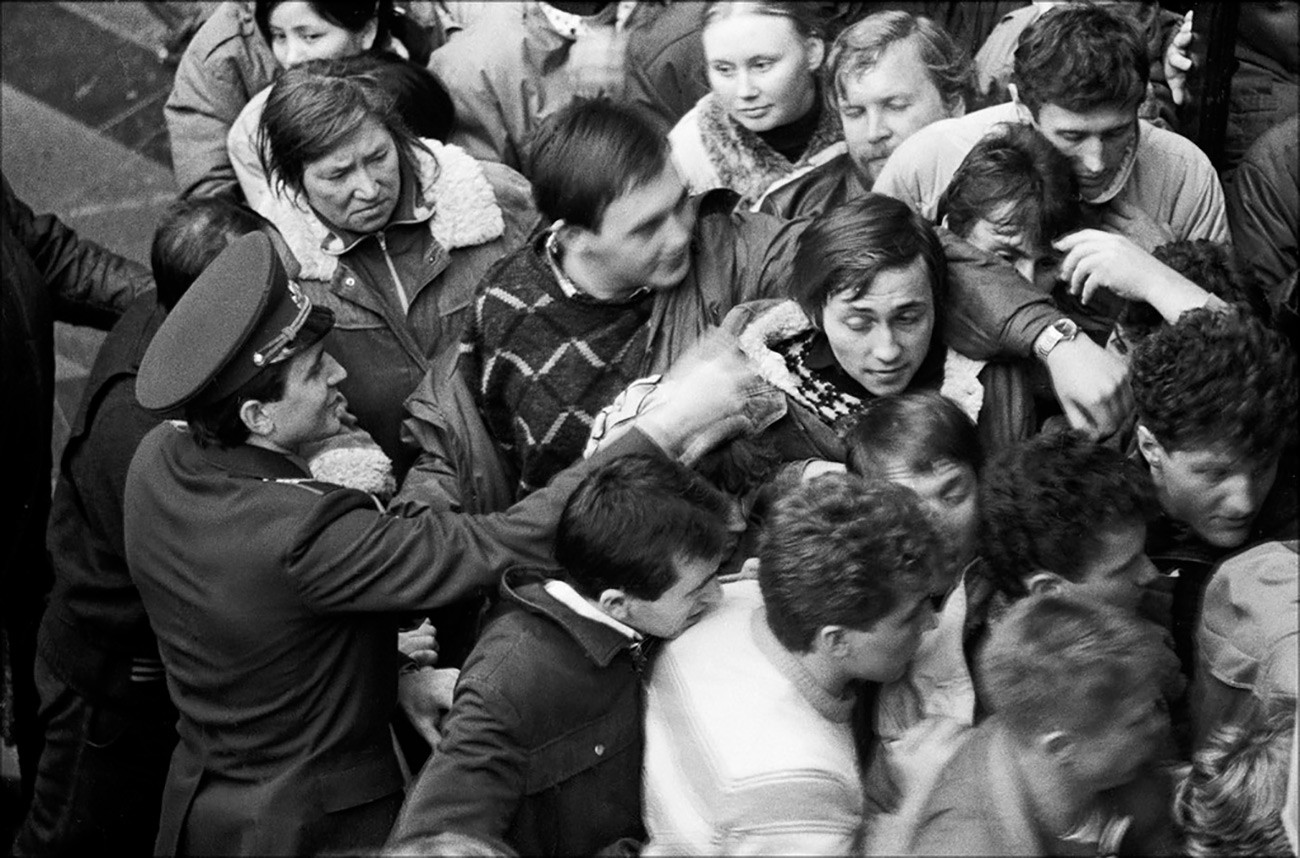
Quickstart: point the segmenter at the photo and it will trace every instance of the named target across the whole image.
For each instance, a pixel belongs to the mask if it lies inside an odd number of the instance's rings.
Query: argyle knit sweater
[[[582,294],[570,297],[560,288],[540,240],[505,257],[490,270],[479,289],[472,320],[462,345],[462,367],[490,433],[519,476],[518,497],[546,484],[551,477],[581,457],[595,414],[641,374],[654,293],[646,291],[625,301],[599,301]]]

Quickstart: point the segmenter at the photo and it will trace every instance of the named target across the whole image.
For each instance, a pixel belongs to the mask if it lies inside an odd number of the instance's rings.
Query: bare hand
[[[415,671],[409,671],[399,674],[398,702],[417,732],[429,743],[431,748],[436,749],[441,739],[440,728],[444,716],[451,708],[455,684],[459,676],[459,670],[453,668],[443,669],[423,668]]]
[[[1193,39],[1193,12],[1188,11],[1165,51],[1163,58],[1163,70],[1175,105],[1182,105],[1187,99],[1187,77],[1194,63],[1190,52]]]
[[[1095,230],[1081,230],[1054,242],[1055,248],[1067,252],[1059,267],[1060,278],[1069,282],[1069,291],[1088,304],[1098,289],[1105,289],[1126,300],[1147,303],[1156,309],[1167,322],[1174,323],[1184,311],[1206,305],[1211,299],[1210,293],[1165,264],[1124,236]]]
[[[432,667],[437,664],[439,648],[436,637],[436,629],[427,618],[422,621],[420,626],[415,629],[407,631],[398,631],[398,648],[401,653],[409,658],[419,667]]]
[[[1117,357],[1098,346],[1083,333],[1071,341],[1062,341],[1047,355],[1046,363],[1056,395],[1071,426],[1084,431],[1095,439],[1107,438],[1118,430],[1134,407],[1127,376],[1127,366]]]
[[[718,576],[720,583],[729,583],[744,580],[756,580],[759,576],[759,557],[749,557],[743,563],[738,572]]]

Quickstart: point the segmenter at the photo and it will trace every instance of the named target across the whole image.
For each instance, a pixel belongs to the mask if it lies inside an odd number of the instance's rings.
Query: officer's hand
[[[398,702],[417,732],[436,750],[442,737],[439,730],[443,719],[451,707],[454,687],[460,671],[454,669],[421,668],[399,674]]]
[[[437,664],[439,649],[436,636],[436,629],[426,617],[418,627],[411,630],[398,632],[398,647],[399,651],[420,667],[431,667]]]
[[[1060,342],[1047,356],[1045,361],[1056,395],[1071,426],[1084,431],[1096,440],[1109,437],[1121,427],[1133,407],[1132,394],[1128,383],[1127,366],[1117,357],[1098,346],[1081,332],[1074,340]]]

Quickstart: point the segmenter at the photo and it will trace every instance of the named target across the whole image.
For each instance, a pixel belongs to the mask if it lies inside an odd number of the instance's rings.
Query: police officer
[[[182,408],[188,424],[163,423],[142,440],[127,476],[125,538],[128,563],[155,632],[172,699],[179,710],[179,738],[165,789],[156,850],[166,854],[301,854],[374,848],[382,844],[401,804],[403,783],[388,729],[396,694],[395,614],[437,607],[497,581],[507,564],[550,561],[550,543],[559,510],[589,467],[630,451],[676,455],[718,421],[738,423],[755,393],[755,376],[737,352],[721,349],[670,374],[660,404],[642,415],[633,431],[504,513],[478,517],[424,511],[405,516],[383,512],[369,494],[312,481],[300,454],[305,445],[336,433],[346,401],[336,388],[346,372],[323,351],[322,340],[334,322],[330,310],[314,307],[288,278],[269,240],[260,232],[239,238],[217,257],[163,323],[142,360],[136,388],[141,405],[158,412]]]

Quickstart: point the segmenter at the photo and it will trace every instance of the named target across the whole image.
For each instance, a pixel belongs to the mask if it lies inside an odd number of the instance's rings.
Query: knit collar
[[[816,679],[797,657],[788,651],[775,637],[767,624],[764,607],[754,608],[750,621],[751,634],[758,648],[781,674],[787,678],[814,709],[827,720],[836,723],[849,722],[857,695],[850,690],[844,698],[831,695]]]
[[[427,221],[431,234],[447,251],[483,244],[501,237],[505,229],[504,217],[482,165],[460,147],[424,138],[424,147],[414,147],[414,183],[423,193],[413,193],[409,212],[412,221]],[[302,194],[290,199],[277,193],[269,201],[265,214],[277,228],[301,264],[300,279],[329,281],[337,269],[337,258],[356,245],[334,234],[309,206]]]
[[[734,190],[741,195],[743,208],[758,201],[774,184],[813,162],[814,157],[835,155],[842,149],[842,145],[832,153],[827,150],[844,139],[838,111],[823,108],[818,124],[800,158],[793,163],[777,152],[757,134],[739,123],[730,115],[717,97],[711,91],[701,98],[696,108],[699,128],[705,151],[723,186]]]
[[[549,268],[565,297],[569,299],[594,303],[616,305],[638,300],[651,292],[650,287],[642,287],[623,297],[604,299],[594,296],[583,290],[564,272],[560,261],[561,251],[558,239],[558,227],[561,222],[557,222],[548,232],[543,245],[542,253],[548,264]]]
[[[537,6],[552,29],[565,38],[575,41],[579,38],[587,35],[593,30],[612,23],[617,33],[625,27],[637,4],[637,0],[622,0],[613,5],[613,16],[609,5],[594,15],[582,16],[564,11],[547,2],[538,2]]]

